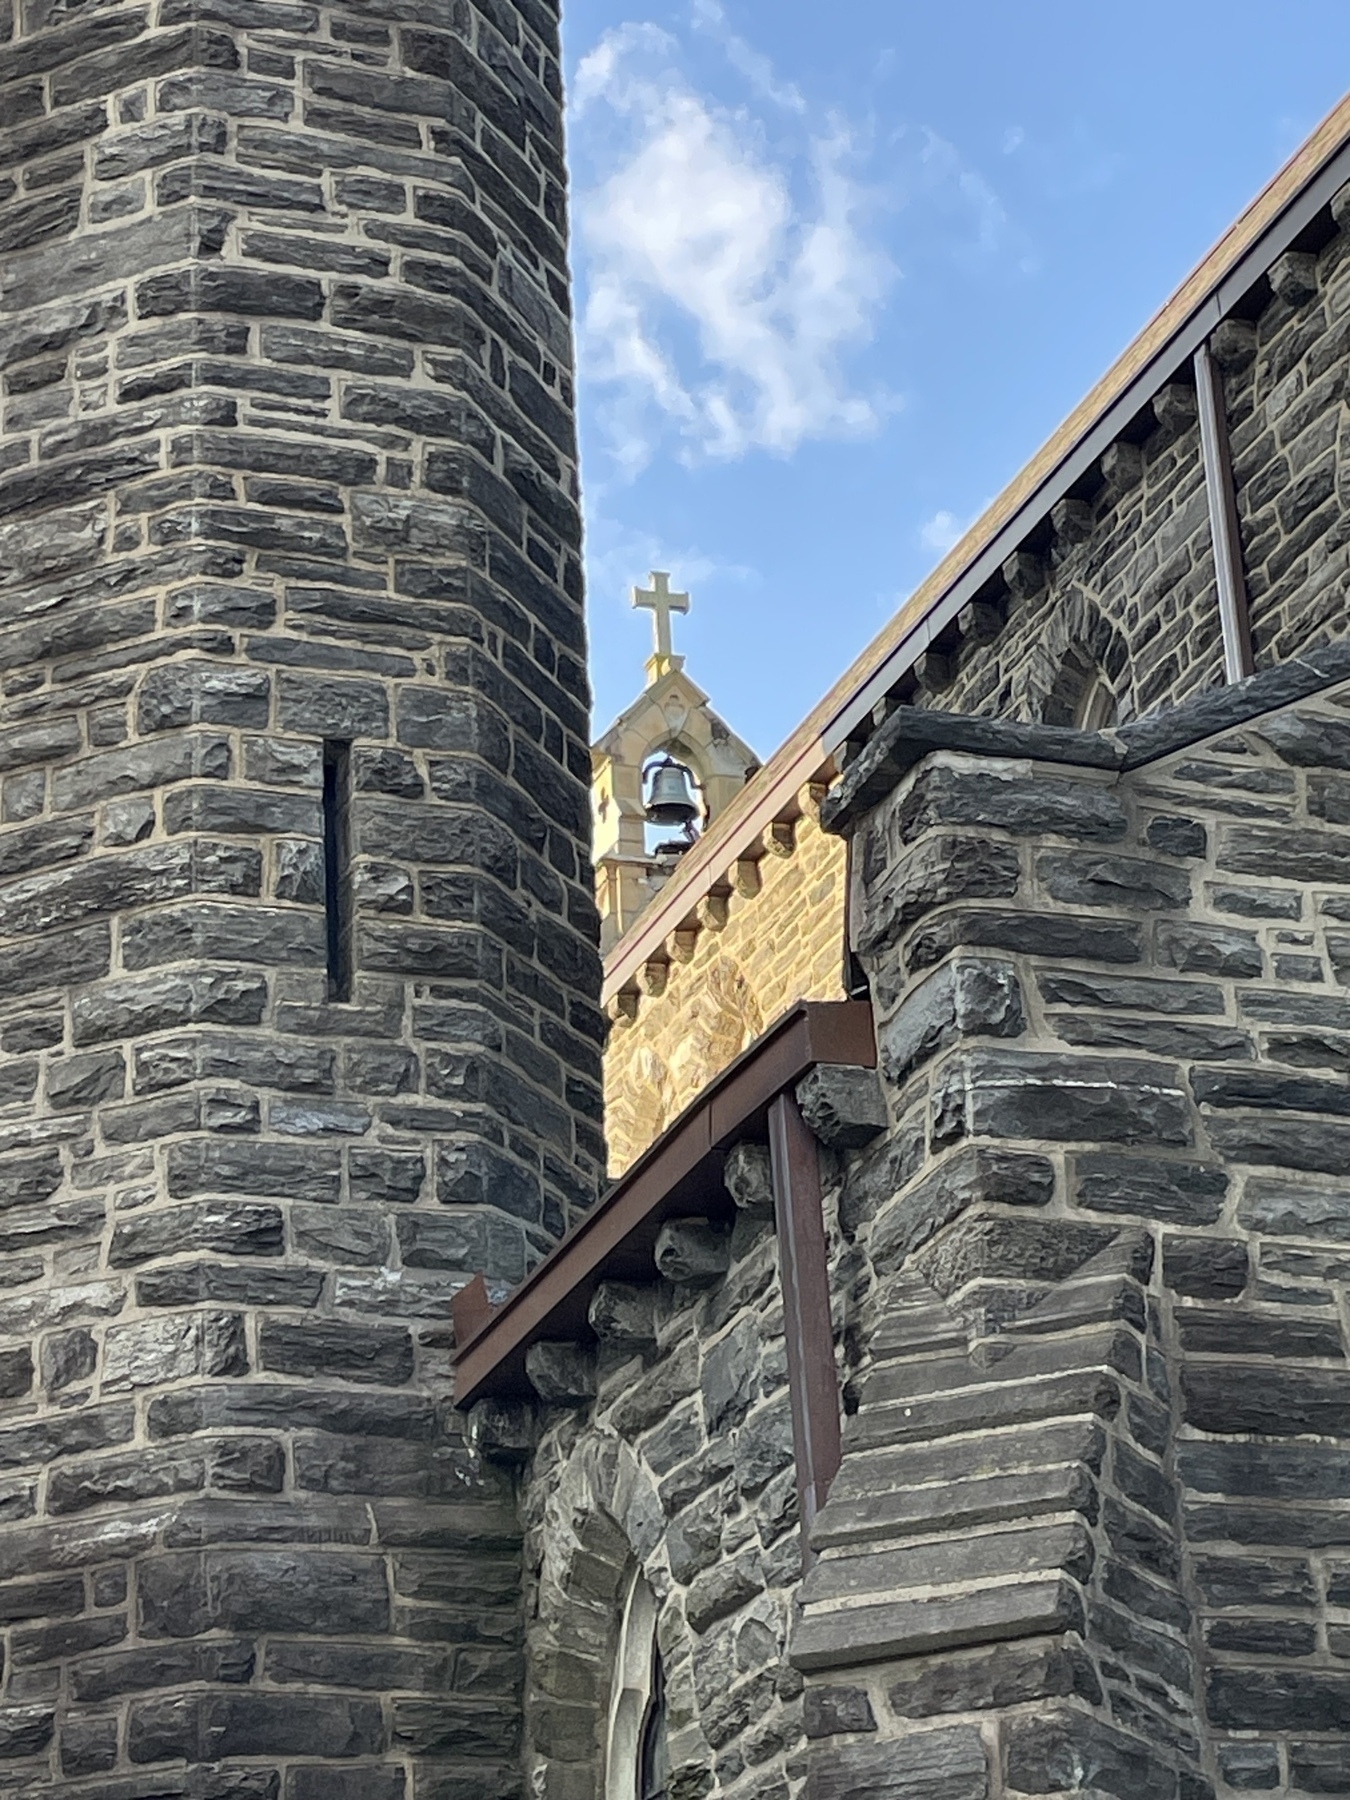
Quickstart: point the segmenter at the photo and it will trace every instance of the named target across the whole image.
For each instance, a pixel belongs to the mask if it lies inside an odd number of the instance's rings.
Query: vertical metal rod
[[[769,1142],[784,1305],[787,1359],[796,1462],[804,1567],[811,1561],[807,1534],[824,1501],[841,1459],[840,1399],[833,1340],[827,1249],[816,1142],[802,1119],[794,1094],[784,1090],[769,1108]]]
[[[1195,352],[1194,361],[1203,462],[1215,562],[1226,677],[1230,684],[1244,679],[1254,672],[1247,594],[1222,382],[1206,340]]]

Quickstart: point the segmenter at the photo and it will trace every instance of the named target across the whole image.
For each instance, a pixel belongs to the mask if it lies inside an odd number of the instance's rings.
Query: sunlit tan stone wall
[[[758,893],[733,892],[722,902],[705,903],[700,922],[667,938],[662,959],[637,972],[641,996],[620,1001],[611,1031],[604,1071],[610,1174],[620,1175],[717,1073],[797,1000],[843,998],[845,850],[842,840],[822,834],[807,794],[788,854],[767,852],[758,864]]]

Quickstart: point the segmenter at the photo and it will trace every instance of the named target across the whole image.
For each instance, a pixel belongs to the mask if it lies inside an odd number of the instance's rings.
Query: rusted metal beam
[[[466,1334],[460,1335],[455,1360],[455,1403],[462,1407],[487,1394],[530,1394],[523,1363],[528,1345],[545,1338],[587,1338],[589,1301],[601,1279],[640,1281],[654,1279],[653,1253],[660,1226],[667,1218],[728,1215],[732,1209],[721,1176],[728,1149],[744,1138],[765,1139],[769,1109],[776,1098],[816,1064],[876,1065],[871,1007],[861,1001],[801,1002],[786,1013],[700,1094],[545,1261],[488,1317],[482,1309],[486,1291],[464,1303]]]
[[[1204,470],[1216,574],[1226,678],[1231,685],[1254,673],[1246,582],[1221,373],[1215,365],[1207,338],[1195,350],[1193,361],[1195,375]]]
[[[841,1459],[840,1395],[833,1340],[830,1285],[817,1145],[801,1116],[794,1092],[785,1089],[768,1108],[769,1141],[784,1309],[787,1362],[804,1564],[810,1563],[809,1529],[826,1498]]]

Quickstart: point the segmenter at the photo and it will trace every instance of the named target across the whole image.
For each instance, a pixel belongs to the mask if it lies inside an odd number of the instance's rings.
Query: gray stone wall
[[[845,1465],[813,1535],[821,1557],[804,1583],[790,1657],[806,1673],[813,1797],[879,1792],[966,1798],[1099,1791],[1127,1800],[1235,1791],[1336,1792],[1350,1780],[1350,1678],[1344,1671],[1341,1566],[1350,1529],[1345,1497],[1345,1064],[1350,876],[1350,691],[1343,686],[1124,775],[949,754],[929,757],[861,822],[854,841],[855,946],[871,978],[892,1131],[845,1167],[836,1205],[858,1256],[842,1341],[852,1353]]]
[[[1080,692],[1074,665],[1082,662],[1104,675],[1121,721],[1172,706],[1223,681],[1223,657],[1194,389],[1180,381],[1163,389],[963,618],[945,632],[901,697],[913,704],[1069,725]],[[1350,238],[1338,228],[1321,251],[1283,255],[1249,298],[1246,317],[1226,320],[1212,339],[1229,423],[1256,667],[1267,668],[1345,631],[1348,556],[1343,519],[1350,461],[1342,396],[1350,283]],[[1337,196],[1334,218],[1350,218],[1350,196]]]
[[[518,1775],[519,1549],[511,1482],[472,1453],[447,1402],[450,1293],[473,1270],[513,1282],[591,1198],[601,1165],[596,931],[585,848],[588,770],[556,9],[537,0],[377,0],[338,6],[272,0],[21,1],[0,9],[0,1498],[0,1786],[8,1794],[465,1800],[513,1793]],[[324,854],[324,743],[348,747],[351,997],[329,990]]]
[[[640,1566],[660,1596],[676,1794],[744,1800],[981,1800],[1075,1794],[1194,1800],[1251,1792],[1334,1793],[1350,1785],[1350,1618],[1346,1286],[1350,934],[1350,691],[1341,684],[1204,736],[1129,770],[932,752],[854,827],[854,947],[868,976],[878,1023],[879,1075],[821,1071],[799,1093],[821,1142],[846,1452],[802,1572],[766,1153],[747,1147],[729,1165],[734,1226],[666,1228],[648,1287],[604,1287],[591,1311],[599,1355],[560,1345],[531,1352],[540,1433],[526,1484],[527,1756],[538,1794],[575,1800],[597,1793],[620,1604],[629,1572]]]
[[[552,1346],[535,1353],[534,1376],[547,1398],[526,1492],[527,1629],[532,1703],[527,1710],[527,1763],[540,1800],[592,1800],[603,1792],[603,1752],[624,1584],[640,1566],[661,1602],[658,1637],[665,1670],[675,1795],[685,1800],[712,1793],[733,1800],[783,1800],[803,1776],[800,1675],[784,1656],[801,1561],[781,1300],[767,1177],[763,1172],[728,1234],[713,1233],[697,1279],[603,1288],[591,1313],[600,1335],[594,1361],[565,1357],[568,1379],[558,1378]]]

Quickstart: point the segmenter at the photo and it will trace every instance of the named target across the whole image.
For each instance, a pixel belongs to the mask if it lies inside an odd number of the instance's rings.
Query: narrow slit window
[[[330,740],[324,742],[323,769],[323,810],[328,993],[330,1000],[345,1002],[352,998],[352,930],[350,745],[346,741]]]

